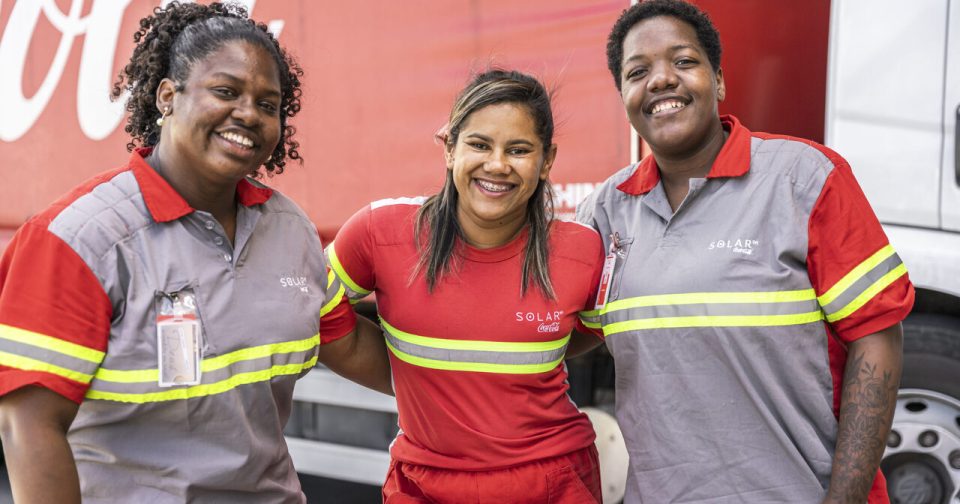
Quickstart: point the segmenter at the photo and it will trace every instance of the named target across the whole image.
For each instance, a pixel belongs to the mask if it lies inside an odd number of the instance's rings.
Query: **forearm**
[[[831,474],[831,480],[825,503],[864,503],[875,478],[892,420],[902,367],[902,330],[899,323],[887,329],[864,337],[850,344],[843,382],[837,443]]]
[[[586,353],[603,343],[601,339],[591,334],[587,334],[574,330],[571,335],[571,337],[566,351],[565,358],[573,358]]]
[[[393,395],[390,363],[384,338],[378,326],[364,317],[358,317],[357,326],[350,334],[336,341],[320,346],[318,360],[337,374],[366,387],[389,395]]]
[[[51,415],[47,405],[39,405],[38,401],[48,401],[53,393],[49,391],[28,387],[29,391],[25,390],[16,391],[0,400],[0,435],[14,501],[18,503],[80,503],[79,479],[73,455],[66,437],[66,431],[76,411],[76,405],[72,403],[66,405],[66,413]],[[25,393],[34,396],[22,401]],[[53,400],[68,401],[60,396]]]

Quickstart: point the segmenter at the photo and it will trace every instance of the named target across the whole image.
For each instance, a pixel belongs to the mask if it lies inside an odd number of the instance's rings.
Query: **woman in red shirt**
[[[589,332],[594,325],[596,289],[603,266],[602,246],[597,232],[580,224],[553,220],[549,176],[557,151],[549,94],[536,79],[518,72],[491,70],[477,76],[459,95],[446,127],[438,136],[445,146],[446,178],[442,191],[431,196],[377,201],[359,211],[346,223],[326,252],[332,268],[355,300],[375,291],[391,367],[401,430],[391,447],[392,465],[383,490],[384,502],[598,502],[602,499],[592,424],[568,398],[564,357],[600,343],[600,337],[574,333],[575,326]],[[369,383],[369,348],[348,339],[321,344],[320,360],[346,377]]]

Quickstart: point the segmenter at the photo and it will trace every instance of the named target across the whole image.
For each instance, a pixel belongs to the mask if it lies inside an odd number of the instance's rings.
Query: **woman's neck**
[[[707,137],[700,147],[678,155],[674,155],[654,152],[653,154],[660,172],[660,176],[671,208],[675,212],[688,193],[690,179],[707,177],[725,143],[728,133],[722,128],[722,124],[718,121],[716,126]]]
[[[183,169],[182,164],[170,160],[174,156],[165,155],[158,145],[145,160],[192,208],[210,213],[223,227],[229,239],[233,241],[235,232],[237,208],[236,183],[240,181],[217,182],[203,177],[193,170]]]
[[[494,223],[486,223],[476,222],[458,211],[459,224],[465,240],[469,245],[479,249],[488,249],[497,247],[507,244],[519,235],[526,223],[526,218],[525,214]]]

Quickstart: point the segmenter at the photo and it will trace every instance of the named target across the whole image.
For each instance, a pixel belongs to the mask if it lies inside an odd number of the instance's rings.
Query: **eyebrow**
[[[491,137],[478,133],[471,133],[465,136],[468,138],[474,138],[488,142],[493,142],[493,139]],[[515,139],[507,142],[507,145],[513,145],[522,144],[531,146],[535,146],[533,143],[525,139]]]
[[[242,83],[246,81],[232,74],[225,72],[218,72],[211,74],[211,78],[220,78],[224,79],[229,80],[235,83]],[[277,97],[281,96],[280,90],[276,89],[270,89],[263,94],[272,97]]]
[[[702,52],[696,46],[687,44],[678,44],[668,48],[669,51],[674,52],[683,49],[691,49],[696,51],[700,54]],[[624,63],[630,62],[635,60],[644,58],[646,54],[638,54],[629,57],[624,60]]]

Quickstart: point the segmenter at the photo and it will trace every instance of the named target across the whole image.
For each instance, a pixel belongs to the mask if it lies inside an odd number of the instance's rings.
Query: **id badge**
[[[201,380],[200,364],[202,359],[202,328],[198,316],[194,294],[187,289],[173,293],[159,293],[157,300],[157,343],[159,376],[157,384],[161,387],[167,387],[199,384]]]
[[[613,251],[605,257],[605,259],[598,289],[595,305],[595,309],[599,310],[604,308],[608,299],[608,295],[616,262],[617,254]]]

